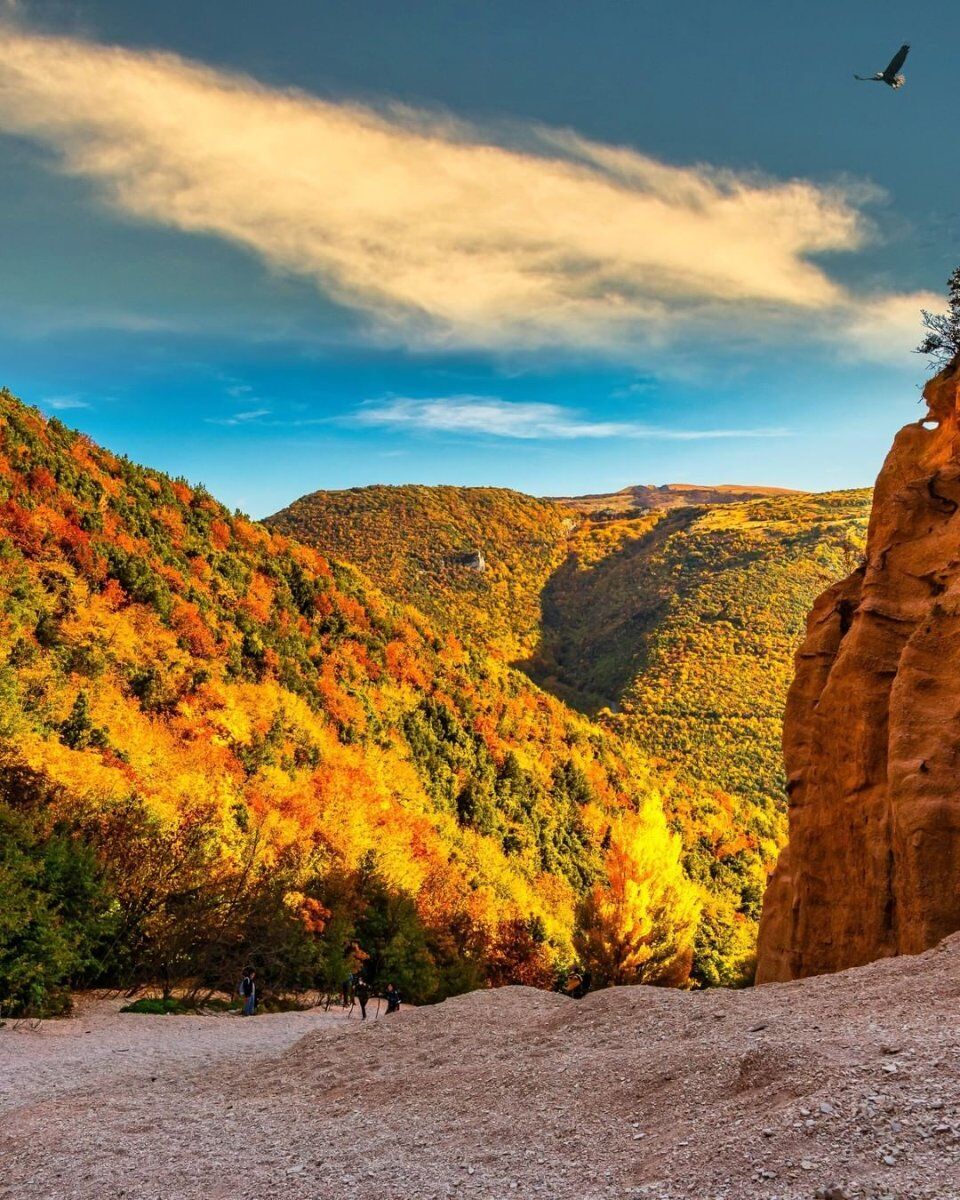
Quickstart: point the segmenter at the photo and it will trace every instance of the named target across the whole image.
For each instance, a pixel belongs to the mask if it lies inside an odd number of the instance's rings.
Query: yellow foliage
[[[660,811],[649,806],[644,812],[619,816],[611,825],[604,865],[606,878],[591,889],[580,905],[575,945],[583,969],[590,972],[595,984],[681,984],[688,979],[693,956],[693,939],[700,913],[701,898],[684,874],[680,862],[681,839],[668,831]]]

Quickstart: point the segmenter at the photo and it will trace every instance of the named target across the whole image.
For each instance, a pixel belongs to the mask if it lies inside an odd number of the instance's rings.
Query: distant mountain
[[[582,514],[596,518],[625,515],[633,511],[648,511],[694,505],[706,505],[736,503],[772,496],[798,494],[789,489],[731,484],[717,485],[703,485],[680,483],[671,483],[660,485],[635,485],[626,487],[616,492],[569,497],[555,497],[551,499]]]

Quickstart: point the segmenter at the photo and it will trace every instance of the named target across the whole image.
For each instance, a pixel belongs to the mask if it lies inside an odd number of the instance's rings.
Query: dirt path
[[[478,993],[362,1026],[339,1015],[294,1014],[256,1019],[127,1017],[95,1004],[75,1021],[44,1026],[38,1033],[1,1031],[0,1196],[28,1200],[53,1197],[218,1200],[241,1195],[307,1200],[364,1195],[383,1200],[426,1200],[430,1197],[632,1197],[711,1200],[957,1200],[960,1182],[960,936],[922,957],[887,961],[841,975],[741,992],[683,993],[634,987],[595,994],[582,1003],[517,987]]]
[[[119,1013],[126,998],[103,999],[86,994],[76,998],[74,1015],[71,1019],[5,1025],[0,1031],[0,1118],[36,1103],[68,1093],[100,1088],[106,1090],[128,1079],[138,1083],[149,1077],[171,1077],[196,1068],[214,1070],[222,1063],[242,1061],[247,1055],[259,1060],[276,1056],[306,1034],[324,1027],[336,1026],[345,1019],[341,1009],[262,1015],[251,1021],[230,1014],[166,1017]]]

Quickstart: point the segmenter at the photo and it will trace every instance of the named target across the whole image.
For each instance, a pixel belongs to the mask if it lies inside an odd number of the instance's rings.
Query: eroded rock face
[[[760,930],[757,981],[766,982],[840,970],[884,956],[923,951],[960,926],[960,364],[956,361],[927,385],[928,418],[899,432],[877,480],[864,567],[820,596],[811,614],[788,699],[784,728],[784,751],[788,776],[790,840],[766,892]]]

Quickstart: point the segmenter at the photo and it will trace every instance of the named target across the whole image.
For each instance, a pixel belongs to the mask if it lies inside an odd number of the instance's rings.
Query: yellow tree
[[[591,975],[593,985],[648,984],[679,985],[687,981],[692,961],[693,939],[701,907],[697,889],[684,874],[680,861],[680,838],[670,832],[661,812],[651,802],[643,812],[621,815],[610,828],[605,863],[606,879],[594,886],[579,905],[575,945],[583,970]]]

